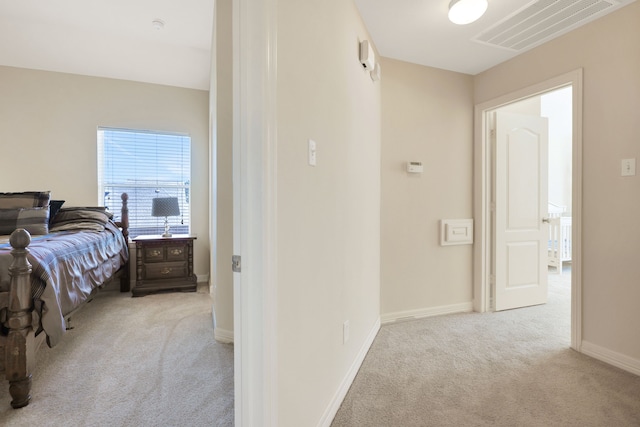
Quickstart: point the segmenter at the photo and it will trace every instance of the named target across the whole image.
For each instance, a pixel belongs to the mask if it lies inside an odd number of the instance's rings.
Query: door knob
[[[543,223],[550,223],[550,218],[546,217],[543,217],[542,220]]]

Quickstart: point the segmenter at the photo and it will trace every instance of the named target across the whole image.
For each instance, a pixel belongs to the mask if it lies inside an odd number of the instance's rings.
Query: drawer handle
[[[161,256],[162,252],[163,251],[159,250],[156,249],[149,252],[152,257],[156,257]]]
[[[167,275],[171,273],[172,269],[167,267],[163,268],[160,272],[161,275]]]
[[[170,253],[175,256],[180,255],[182,255],[183,251],[182,249],[171,249]]]

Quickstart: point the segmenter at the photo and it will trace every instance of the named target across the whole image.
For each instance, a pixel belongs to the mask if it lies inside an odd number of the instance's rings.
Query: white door
[[[547,254],[548,226],[546,222],[548,195],[548,124],[546,118],[497,111],[495,121],[495,134],[494,249],[495,311],[547,303]]]

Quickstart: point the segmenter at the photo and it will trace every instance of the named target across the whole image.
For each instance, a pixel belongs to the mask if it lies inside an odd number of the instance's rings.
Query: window
[[[104,205],[119,219],[121,207],[121,194],[125,192],[130,196],[128,202],[130,226],[129,230],[130,236],[163,234],[165,217],[152,217],[152,199],[158,197],[177,197],[181,215],[168,218],[172,234],[188,234],[190,213],[190,149],[191,141],[189,135],[123,129],[99,128],[97,137],[98,141],[98,170],[99,196]]]

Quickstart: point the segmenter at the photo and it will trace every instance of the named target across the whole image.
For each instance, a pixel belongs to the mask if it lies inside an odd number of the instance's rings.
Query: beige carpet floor
[[[382,327],[331,426],[401,427],[424,426],[640,426],[640,377],[602,363],[569,349],[570,331],[568,275],[551,274],[549,304],[497,313],[451,315],[397,323]],[[74,328],[55,349],[42,348],[38,355],[31,405],[19,410],[10,409],[7,381],[0,382],[0,426],[233,426],[233,346],[214,342],[211,321],[211,298],[206,292],[161,294],[135,298],[109,290],[102,293],[73,319]]]
[[[26,408],[11,410],[7,381],[0,382],[0,425],[7,426],[233,426],[233,346],[218,343],[213,338],[211,299],[205,287],[194,293],[164,293],[137,298],[109,289],[102,292],[72,319],[73,330],[67,332],[62,342],[52,349],[42,347],[37,355],[37,363],[33,378],[32,401]]]
[[[623,427],[640,426],[640,377],[580,354],[570,349],[570,275],[550,274],[549,302],[544,305],[495,313],[471,313],[428,318],[386,325],[382,327],[333,422],[332,427],[361,426],[373,427],[452,426],[574,426]]]

